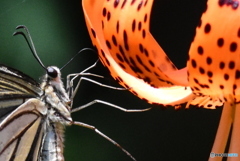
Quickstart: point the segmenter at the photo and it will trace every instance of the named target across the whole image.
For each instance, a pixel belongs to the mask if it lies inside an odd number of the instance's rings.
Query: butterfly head
[[[61,83],[61,73],[58,67],[54,66],[50,66],[46,68],[46,78],[47,76],[48,80],[53,81],[60,83]]]

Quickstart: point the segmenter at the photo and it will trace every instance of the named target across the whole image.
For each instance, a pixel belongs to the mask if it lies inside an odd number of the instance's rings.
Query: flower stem
[[[226,102],[224,105],[222,112],[221,118],[219,124],[217,132],[213,146],[212,151],[210,152],[217,153],[224,153],[227,142],[229,135],[230,130],[233,119],[232,118],[232,114],[233,110],[232,106],[228,103]],[[221,161],[222,159],[222,157],[215,157],[211,158],[210,156],[209,161]]]

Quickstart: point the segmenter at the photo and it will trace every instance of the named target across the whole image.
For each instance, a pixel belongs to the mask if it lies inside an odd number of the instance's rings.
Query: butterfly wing
[[[47,114],[47,109],[42,102],[38,99],[33,99],[28,100],[16,109],[1,122],[0,127],[0,160],[17,160],[21,161],[28,160],[37,160],[40,154],[41,150],[42,141],[44,137],[45,131],[46,122],[42,121],[44,116]]]
[[[43,115],[45,112],[45,108],[40,100],[33,98],[39,96],[43,93],[37,82],[28,76],[16,70],[6,66],[0,64],[0,130],[0,160],[16,160],[15,156],[19,160],[26,160],[30,158],[30,160],[37,160],[39,150],[41,146],[40,146],[43,135],[44,122],[42,120]]]
[[[21,72],[11,68],[4,65],[0,65],[0,121],[4,118],[12,111],[28,99],[36,97],[42,94],[42,91],[38,83],[33,80],[32,78],[26,75]]]

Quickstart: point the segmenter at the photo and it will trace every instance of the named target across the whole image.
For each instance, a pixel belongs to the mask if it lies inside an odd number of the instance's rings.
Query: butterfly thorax
[[[64,131],[64,125],[70,125],[72,120],[71,116],[70,115],[70,109],[71,109],[69,105],[70,100],[63,86],[63,84],[60,78],[60,72],[58,68],[56,67],[49,67],[47,68],[52,68],[57,71],[57,75],[55,77],[51,77],[48,72],[44,78],[42,84],[41,82],[41,87],[44,92],[42,96],[41,95],[41,100],[44,102],[47,107],[48,110],[46,118],[46,125],[45,123],[46,130],[44,142],[42,144],[42,148],[40,156],[40,160],[43,161],[51,160],[52,161],[62,161],[64,160],[63,153]]]
[[[56,67],[47,67],[49,68],[53,68],[58,72],[56,77],[54,78],[50,77],[48,73],[45,76],[40,86],[44,92],[45,93],[41,96],[41,100],[46,103],[46,105],[48,108],[48,116],[50,121],[56,123],[59,122],[63,124],[63,125],[67,125],[71,124],[72,119],[70,113],[71,107],[70,109],[69,103],[70,105],[70,100],[65,90],[62,82],[60,78],[60,72],[58,68]]]

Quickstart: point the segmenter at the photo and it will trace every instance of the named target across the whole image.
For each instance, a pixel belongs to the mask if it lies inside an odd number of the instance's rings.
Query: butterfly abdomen
[[[49,122],[49,127],[48,125],[46,130],[47,130],[45,138],[43,144],[41,155],[40,161],[64,161],[63,151],[64,145],[63,147],[64,137],[64,127],[62,124],[58,123],[53,123]]]

